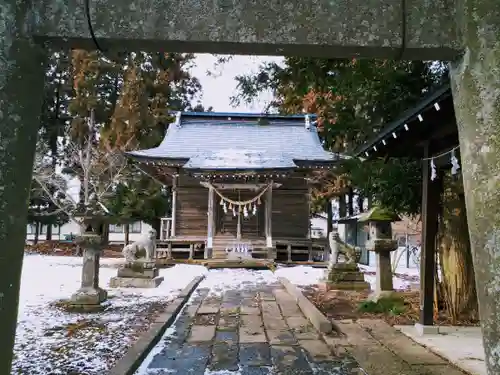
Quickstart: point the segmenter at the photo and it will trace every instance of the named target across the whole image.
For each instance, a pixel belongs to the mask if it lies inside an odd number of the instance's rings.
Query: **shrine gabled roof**
[[[186,169],[284,169],[297,168],[297,163],[314,164],[330,163],[338,160],[338,156],[323,149],[316,127],[312,123],[316,116],[309,116],[310,126],[306,126],[306,115],[292,116],[264,115],[260,114],[204,113],[183,113],[170,125],[162,142],[158,147],[143,150],[128,152],[128,156],[140,160],[163,161],[176,160]]]

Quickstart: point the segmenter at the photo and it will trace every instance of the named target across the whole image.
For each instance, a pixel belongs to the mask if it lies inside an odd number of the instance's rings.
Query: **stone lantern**
[[[369,239],[366,244],[366,250],[376,253],[376,281],[375,290],[370,299],[376,301],[381,298],[391,296],[394,291],[393,286],[391,259],[391,252],[398,248],[397,241],[392,239],[392,222],[401,220],[399,216],[390,210],[378,207],[375,207],[365,213],[360,215],[359,222],[367,223],[369,228]]]
[[[107,222],[107,215],[100,210],[96,203],[91,207],[79,207],[78,213],[74,216],[81,220],[81,231],[76,240],[77,244],[83,249],[83,260],[81,286],[71,297],[69,304],[71,308],[89,311],[102,309],[101,303],[107,300],[107,292],[103,289],[99,287],[99,278],[100,256],[106,240],[104,236],[105,226]]]

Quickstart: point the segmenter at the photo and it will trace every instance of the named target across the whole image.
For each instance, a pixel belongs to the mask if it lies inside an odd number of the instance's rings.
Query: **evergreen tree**
[[[198,80],[189,74],[188,69],[194,57],[188,54],[158,53],[156,54],[135,53],[127,55],[122,90],[109,125],[101,131],[101,142],[108,147],[124,151],[140,148],[156,147],[161,141],[168,125],[173,120],[172,111],[184,110],[203,109],[200,105],[192,106],[193,101],[197,96],[201,88]],[[115,187],[113,196],[106,201],[106,205],[125,222],[126,237],[128,237],[128,221],[144,221],[159,229],[159,218],[169,215],[170,207],[169,190],[156,180],[142,172],[131,164],[126,178]]]
[[[256,75],[237,77],[240,93],[232,99],[234,103],[253,100],[262,90],[273,90],[274,98],[268,107],[283,113],[300,113],[304,111],[318,115],[318,130],[326,148],[333,152],[348,153],[380,130],[383,125],[399,116],[404,110],[418,102],[424,95],[443,83],[447,76],[446,70],[440,64],[415,61],[393,61],[377,60],[321,59],[289,57],[282,66],[275,63],[264,64]],[[346,162],[342,170],[333,173],[320,173],[316,175],[316,207],[324,207],[326,202],[334,196],[347,191],[351,187],[359,194],[366,197],[373,197],[375,201],[399,212],[414,215],[419,213],[421,201],[420,164],[412,160],[398,159],[383,163],[374,163],[368,168],[357,160]],[[394,178],[403,179],[407,182],[400,190],[385,188],[396,185]]]

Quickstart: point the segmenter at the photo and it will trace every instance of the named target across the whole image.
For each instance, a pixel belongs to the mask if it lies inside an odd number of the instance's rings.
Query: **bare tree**
[[[77,141],[67,140],[64,145],[66,159],[61,172],[56,171],[45,161],[46,157],[43,149],[37,152],[33,174],[34,179],[46,195],[59,209],[63,211],[74,221],[80,224],[79,220],[75,218],[76,209],[80,203],[89,208],[92,202],[97,202],[104,211],[110,213],[103,203],[106,194],[112,193],[116,185],[122,180],[126,178],[127,168],[127,162],[121,150],[113,149],[109,146],[99,143],[96,135],[93,112],[91,112],[86,135]],[[81,193],[79,195],[82,199],[75,199],[68,191],[68,178],[79,178],[80,184],[79,188]],[[64,199],[60,200],[62,195]]]

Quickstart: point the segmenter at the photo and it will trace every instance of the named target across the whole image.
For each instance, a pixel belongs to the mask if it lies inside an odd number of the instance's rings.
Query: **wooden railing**
[[[170,217],[165,217],[160,219],[161,220],[160,233],[160,241],[165,241],[171,237],[172,227],[172,218]]]

